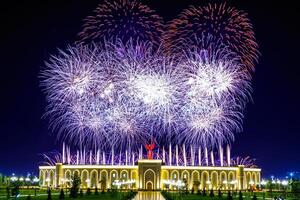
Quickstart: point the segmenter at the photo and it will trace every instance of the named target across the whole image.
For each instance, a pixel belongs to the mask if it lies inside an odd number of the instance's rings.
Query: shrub
[[[78,193],[81,181],[78,175],[76,173],[73,178],[72,185],[72,187],[70,189],[70,197],[72,198],[76,198],[78,197]]]
[[[221,198],[222,198],[222,196],[221,189],[218,189],[218,197]]]
[[[241,191],[239,191],[239,200],[243,200],[243,195]]]
[[[214,197],[214,193],[212,188],[210,191],[210,192],[209,196],[212,197]]]
[[[203,196],[206,196],[206,190],[204,186],[202,193]]]
[[[99,188],[95,187],[95,195],[99,195],[98,189]]]
[[[91,189],[89,188],[87,188],[86,194],[88,197],[91,193]]]
[[[80,194],[79,192],[80,197],[83,197],[83,191],[84,190],[80,189]]]
[[[227,200],[233,200],[233,198],[230,191],[228,191]]]
[[[51,190],[52,189],[48,188],[47,193],[47,200],[52,200]]]
[[[60,190],[59,199],[62,200],[65,198],[64,190],[62,189]]]

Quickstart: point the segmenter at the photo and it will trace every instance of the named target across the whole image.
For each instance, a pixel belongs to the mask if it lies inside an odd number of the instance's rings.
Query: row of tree
[[[202,191],[198,190],[197,193],[197,195],[202,195],[204,197],[208,196],[212,198],[216,197],[213,190],[210,190],[209,194],[204,188]],[[171,200],[175,199],[173,197],[174,194],[170,192],[164,191],[162,193],[165,199],[167,200]],[[233,195],[231,191],[228,191],[227,194],[227,200],[233,200]],[[223,194],[221,190],[219,188],[218,192],[217,197],[221,199],[223,198]],[[242,191],[239,191],[238,198],[238,200],[244,200]],[[252,200],[257,200],[257,197],[255,193],[252,198]],[[183,192],[185,193],[179,193],[179,195],[185,195],[190,194],[187,192]],[[193,191],[192,189],[192,193],[193,195]]]

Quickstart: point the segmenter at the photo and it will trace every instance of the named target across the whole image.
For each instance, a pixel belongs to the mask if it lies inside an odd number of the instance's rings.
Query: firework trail
[[[246,13],[235,8],[226,5],[225,3],[219,5],[215,4],[211,4],[201,7],[190,6],[190,8],[184,10],[177,19],[175,19],[168,24],[167,30],[164,34],[164,49],[171,54],[181,54],[181,50],[187,47],[202,45],[203,40],[198,40],[204,37],[212,36],[214,40],[220,40],[231,49],[230,50],[240,56],[242,64],[243,62],[249,71],[253,71],[255,63],[258,58],[258,45],[255,38],[252,25]]]
[[[256,159],[254,159],[248,156],[244,157],[243,157],[237,156],[239,157],[235,157],[231,159],[231,162],[232,166],[244,165],[247,168],[257,168],[256,161]]]
[[[162,18],[155,13],[155,11],[135,0],[132,1],[128,0],[115,0],[111,1],[107,0],[103,3],[98,5],[98,6],[95,10],[93,15],[86,18],[84,22],[83,29],[79,34],[80,40],[86,43],[93,42],[103,42],[104,39],[109,40],[121,39],[125,43],[132,39],[146,42],[150,41],[156,45],[160,44],[161,37],[164,27]]]

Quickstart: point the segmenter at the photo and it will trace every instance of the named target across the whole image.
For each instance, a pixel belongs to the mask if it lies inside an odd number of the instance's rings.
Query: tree
[[[239,200],[243,200],[243,195],[240,189],[239,194]]]
[[[222,198],[222,193],[220,187],[218,190],[218,197],[221,198]]]
[[[230,191],[228,191],[227,200],[233,200],[233,198]]]
[[[70,197],[72,198],[76,198],[78,197],[78,193],[81,181],[80,180],[79,176],[76,174],[75,174],[73,178],[72,185],[72,187],[70,189]]]
[[[83,197],[83,191],[84,190],[80,189],[80,197]]]
[[[7,195],[7,199],[11,198],[10,197],[10,189],[7,185],[6,189]]]
[[[15,181],[11,183],[12,186],[11,195],[16,197],[20,194],[19,189],[20,185],[20,181]]]
[[[59,199],[62,200],[65,198],[64,190],[62,188],[60,191]]]
[[[50,187],[47,189],[47,200],[52,200],[51,190]]]
[[[300,191],[300,181],[298,181],[293,179],[290,183],[291,188],[291,192],[295,193],[299,193]]]
[[[88,197],[91,193],[91,189],[89,188],[87,188],[86,194]]]
[[[95,187],[95,195],[99,195],[98,189],[99,188]]]
[[[204,186],[202,193],[203,196],[206,196],[206,188]]]
[[[31,195],[28,195],[26,198],[26,200],[31,200]]]
[[[210,191],[210,192],[209,196],[212,197],[214,197],[214,193],[212,188]]]
[[[199,190],[197,190],[197,195],[201,195],[201,191]]]

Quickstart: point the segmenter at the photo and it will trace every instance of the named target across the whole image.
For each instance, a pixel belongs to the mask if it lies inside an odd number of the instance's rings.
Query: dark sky
[[[71,44],[77,39],[76,35],[81,29],[82,19],[91,14],[93,10],[100,1],[84,0],[71,1],[67,0],[13,1],[5,5],[1,1],[0,10],[1,19],[0,56],[1,75],[0,82],[1,93],[0,116],[0,171],[7,174],[33,172],[37,173],[38,165],[41,160],[40,153],[55,150],[60,146],[48,128],[48,119],[42,119],[45,107],[45,98],[39,87],[38,75],[40,68],[48,58],[50,54],[55,53],[57,48],[65,48],[67,44]],[[263,176],[276,175],[284,175],[288,171],[300,171],[300,106],[300,62],[299,39],[300,35],[299,26],[299,8],[294,1],[283,1],[267,4],[263,1],[237,0],[228,3],[248,12],[253,25],[260,48],[261,56],[255,72],[253,84],[253,102],[248,105],[245,113],[244,132],[238,135],[234,144],[233,155],[250,156],[256,159],[263,172]],[[143,1],[167,20],[174,18],[184,8],[191,4],[200,5],[209,1],[173,0],[149,0]]]

